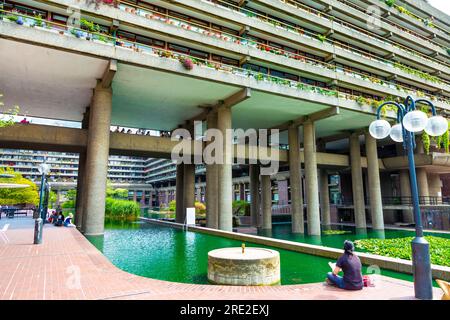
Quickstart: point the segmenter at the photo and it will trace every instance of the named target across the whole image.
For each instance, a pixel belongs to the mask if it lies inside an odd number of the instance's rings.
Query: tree
[[[77,194],[77,190],[75,189],[71,189],[69,190],[68,190],[66,194],[66,198],[69,200],[74,200],[72,201],[76,200]]]
[[[14,176],[10,178],[0,178],[0,183],[5,183],[18,184],[29,185],[25,188],[4,188],[0,189],[0,205],[30,204],[38,205],[39,201],[39,196],[37,187],[35,183],[28,179],[24,178],[21,174],[14,171],[13,169],[9,168],[4,169],[0,167],[0,174],[10,174]]]
[[[19,107],[17,106],[14,107],[14,108],[6,110],[7,111],[0,112],[0,128],[14,125],[15,122],[13,117],[17,115],[19,111]],[[0,107],[2,107],[5,105],[4,104],[1,99],[3,96],[4,95],[0,94]]]

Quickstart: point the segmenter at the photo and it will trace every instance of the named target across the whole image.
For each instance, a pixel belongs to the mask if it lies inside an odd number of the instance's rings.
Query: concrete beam
[[[104,88],[109,88],[111,85],[114,77],[117,71],[117,60],[113,59],[111,59],[103,75],[101,82],[101,86]]]
[[[302,125],[305,121],[309,120],[314,122],[317,121],[337,115],[340,113],[339,107],[332,107],[327,109],[326,109],[307,115],[302,116],[294,120],[290,121],[284,123],[279,126],[271,128],[272,129],[278,129],[281,131],[287,130],[290,126],[298,126]]]
[[[249,32],[250,32],[250,28],[249,26],[246,26],[242,27],[239,31],[239,36],[241,37],[245,35]]]
[[[5,148],[36,150],[63,152],[73,152],[78,153],[86,149],[87,141],[87,130],[82,129],[30,124],[17,124],[7,128],[0,128],[0,145]],[[172,149],[180,141],[172,141],[171,138],[152,136],[148,136],[111,132],[110,135],[110,154],[162,158],[170,158]],[[345,167],[349,167],[349,157],[346,155],[320,152],[317,152],[317,161],[318,165],[326,166]],[[239,154],[246,159],[253,159],[255,154],[264,154],[268,156],[260,159],[270,159],[273,155],[271,150],[279,153],[279,162],[288,162],[288,154],[286,150],[273,149],[269,150],[261,149],[261,152],[248,149],[258,147],[245,145],[245,152]],[[201,150],[201,145],[201,141],[191,141],[192,145],[191,150]],[[445,155],[448,159],[447,165],[450,169],[450,156]],[[235,149],[234,154],[237,154],[238,145],[232,145]],[[301,150],[300,155],[303,162],[304,155]],[[444,165],[443,158],[438,164]],[[362,167],[366,158],[362,158]],[[435,162],[439,159],[436,155]],[[422,163],[418,159],[416,163]]]
[[[223,100],[222,105],[224,107],[232,107],[250,98],[251,96],[251,89],[247,87],[245,88],[244,88],[232,95]]]

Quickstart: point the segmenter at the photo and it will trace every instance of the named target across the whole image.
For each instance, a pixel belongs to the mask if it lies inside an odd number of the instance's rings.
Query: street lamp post
[[[34,238],[34,244],[38,244],[42,243],[42,235],[43,225],[46,219],[46,213],[44,209],[44,198],[45,192],[46,176],[50,170],[50,166],[45,161],[38,166],[38,170],[41,175],[40,196],[38,211],[39,215],[35,221]]]
[[[428,134],[432,136],[439,136],[445,133],[448,129],[448,121],[441,116],[436,115],[436,110],[434,106],[430,101],[423,99],[414,100],[410,95],[405,100],[403,105],[392,101],[381,104],[377,110],[377,119],[370,124],[369,129],[370,135],[376,139],[385,139],[388,135],[396,142],[403,142],[403,147],[407,151],[410,176],[411,191],[413,203],[416,235],[411,244],[412,250],[412,258],[414,281],[415,297],[419,299],[432,299],[432,284],[431,267],[429,249],[429,245],[423,235],[423,231],[416,175],[414,153],[415,143],[414,134],[423,130]],[[397,122],[393,127],[385,120],[379,119],[382,108],[387,105],[394,105],[397,109]],[[432,117],[428,118],[426,114],[420,110],[416,110],[416,103],[422,103],[428,105],[431,109],[432,113]]]

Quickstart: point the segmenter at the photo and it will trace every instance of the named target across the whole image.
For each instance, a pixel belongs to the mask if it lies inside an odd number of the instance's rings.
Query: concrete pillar
[[[365,135],[365,140],[367,161],[368,183],[370,202],[370,208],[372,220],[372,228],[378,230],[384,229],[384,221],[381,190],[379,167],[377,149],[377,144],[375,139],[367,132]]]
[[[321,169],[319,170],[320,174],[320,199],[321,219],[322,225],[327,226],[331,225],[330,210],[329,188],[328,177],[328,173],[325,169]]]
[[[206,164],[206,188],[205,192],[206,204],[206,221],[207,219],[206,227],[211,228],[218,229],[219,226],[218,221],[218,187],[217,164]],[[212,129],[217,127],[217,112],[210,112],[207,116],[207,128]],[[207,142],[208,144],[212,142]]]
[[[250,164],[249,167],[250,189],[250,197],[251,201],[250,205],[251,225],[257,227],[261,226],[261,222],[259,218],[260,215],[259,210],[260,205],[259,198],[259,180],[260,168],[258,164]]]
[[[319,191],[317,169],[315,137],[315,127],[313,121],[307,121],[303,124],[304,146],[305,176],[305,185],[306,189],[305,191],[307,199],[307,210],[308,232],[309,235],[321,235],[320,221]]]
[[[272,201],[271,180],[270,175],[261,175],[261,191],[262,213],[262,220],[261,229],[267,230],[272,229]]]
[[[85,182],[86,160],[86,150],[79,153],[78,169],[77,182],[77,189],[75,209],[75,215],[74,219],[76,225],[79,230],[82,228],[83,210],[84,205],[83,202],[83,194],[85,187]]]
[[[239,197],[241,201],[245,201],[246,200],[245,195],[245,183],[243,182],[239,184],[240,192],[240,197]]]
[[[136,202],[137,202],[137,191],[135,190],[133,190],[133,201]]]
[[[400,182],[400,190],[402,199],[404,196],[404,202],[407,203],[412,203],[411,194],[410,182],[409,175],[409,170],[400,170],[399,178]],[[413,210],[411,209],[404,209],[406,210],[402,210],[403,216],[403,222],[408,223],[414,223],[414,219]]]
[[[142,190],[141,201],[141,205],[144,206],[145,206],[146,202],[145,201],[145,190]],[[168,198],[168,190],[166,193],[166,201]],[[168,204],[168,201],[167,202]]]
[[[350,135],[349,143],[350,145],[350,158],[351,166],[352,184],[353,202],[354,208],[355,224],[356,228],[366,228],[365,206],[364,199],[364,193],[360,151],[359,135],[354,133]]]
[[[438,173],[429,173],[428,176],[429,195],[431,198],[431,204],[442,204],[442,182]]]
[[[184,223],[185,219],[184,200],[184,164],[177,164],[176,171],[176,222],[179,223]]]
[[[184,177],[183,181],[184,185],[183,200],[183,206],[184,214],[186,214],[186,208],[193,207],[195,207],[195,164],[184,164]]]
[[[85,205],[83,210],[82,227],[83,232],[87,235],[102,235],[104,231],[104,226],[105,204],[108,163],[112,101],[112,92],[111,88],[103,88],[99,83],[94,91],[90,112],[87,147],[86,166],[86,174],[85,178],[86,184],[86,191],[83,196]]]
[[[290,180],[291,202],[292,230],[293,233],[304,233],[303,203],[302,189],[301,170],[300,148],[299,141],[299,134],[297,126],[290,126],[288,129],[289,151],[289,164]]]
[[[428,182],[427,173],[425,168],[418,168],[416,169],[418,188],[420,200],[420,203],[425,203],[428,201],[429,193],[429,189]]]
[[[231,132],[227,132],[227,130],[232,128],[232,124],[231,109],[228,107],[219,107],[217,113],[217,129],[223,134],[223,154],[222,163],[217,165],[218,185],[218,203],[219,225],[219,230],[232,231],[233,226],[232,219],[232,202],[233,198],[232,181],[232,149]]]

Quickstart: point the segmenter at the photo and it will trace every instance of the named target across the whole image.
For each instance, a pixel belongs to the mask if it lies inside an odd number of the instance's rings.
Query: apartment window
[[[57,23],[66,25],[68,20],[68,17],[61,15],[53,13],[52,12],[51,19],[51,20]]]
[[[134,0],[134,3],[137,3],[139,6],[150,9],[151,10],[164,14],[167,12],[167,9],[154,5],[144,1],[138,1]]]
[[[269,46],[284,50],[285,51],[293,53],[297,53],[298,51],[296,49],[286,46],[276,43],[272,42],[271,42],[268,43]]]
[[[196,57],[204,59],[207,59],[208,57],[208,53],[206,52],[201,51],[178,45],[174,44],[169,44],[169,50],[171,50]]]
[[[5,2],[4,5],[4,10],[5,10],[9,11],[14,10],[21,14],[29,15],[33,16],[36,15],[41,15],[42,18],[45,19],[47,18],[47,12],[42,10],[37,9],[30,6],[25,6],[23,5],[10,2]]]
[[[169,15],[180,19],[183,20],[188,21],[194,24],[199,25],[206,27],[209,27],[209,23],[205,21],[188,16],[174,11],[169,11]]]
[[[223,64],[229,65],[238,66],[239,62],[238,60],[225,57],[213,54],[211,58],[214,61],[219,62]]]
[[[252,70],[253,71],[262,73],[267,74],[268,74],[268,68],[263,67],[256,65],[248,63],[247,63],[242,66],[242,67],[246,69]]]
[[[277,77],[291,80],[296,81],[298,81],[299,77],[296,75],[288,73],[275,70],[271,70],[270,73],[273,76]]]
[[[166,47],[165,46],[165,42],[163,41],[151,38],[149,38],[137,35],[136,37],[136,41],[139,43],[144,44],[150,46],[162,48]]]
[[[239,32],[235,30],[229,28],[214,24],[211,25],[212,29],[214,29],[228,34],[237,35],[239,34]]]

